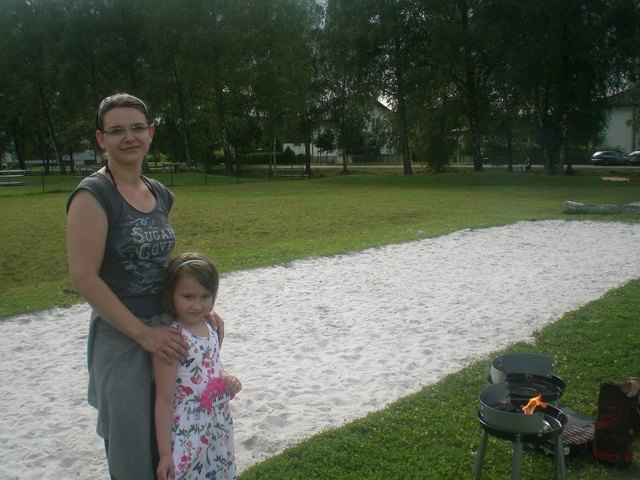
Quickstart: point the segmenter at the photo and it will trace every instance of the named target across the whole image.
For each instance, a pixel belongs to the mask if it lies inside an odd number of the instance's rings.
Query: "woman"
[[[82,180],[67,202],[67,240],[69,267],[74,286],[92,307],[88,346],[89,386],[88,402],[98,409],[98,434],[104,438],[111,479],[153,479],[157,457],[155,436],[153,430],[151,353],[169,362],[180,360],[187,354],[187,346],[179,333],[173,328],[151,325],[149,318],[162,312],[161,285],[164,270],[175,244],[175,234],[169,223],[169,214],[174,198],[173,193],[160,183],[141,175],[142,163],[152,141],[155,128],[149,108],[143,101],[129,94],[117,94],[103,99],[96,115],[96,140],[107,156],[106,165],[93,175]],[[219,333],[223,335],[222,320],[214,314]]]

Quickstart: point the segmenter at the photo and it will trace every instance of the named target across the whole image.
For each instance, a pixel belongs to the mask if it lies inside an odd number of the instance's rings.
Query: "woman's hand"
[[[216,331],[218,335],[219,345],[221,346],[223,341],[224,335],[224,321],[213,309],[205,318],[211,327]]]
[[[187,356],[188,352],[188,345],[179,330],[173,327],[163,326],[157,327],[147,327],[141,337],[137,341],[144,349],[169,363],[179,362]]]

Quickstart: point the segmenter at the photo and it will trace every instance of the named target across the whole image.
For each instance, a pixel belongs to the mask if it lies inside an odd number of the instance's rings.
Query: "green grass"
[[[596,176],[556,177],[495,172],[471,172],[431,176],[351,175],[301,181],[250,181],[210,176],[206,186],[197,175],[172,187],[178,198],[171,217],[178,234],[178,251],[199,250],[215,259],[223,272],[275,264],[309,256],[326,255],[440,235],[466,228],[481,228],[527,220],[559,219],[639,222],[640,217],[631,215],[565,215],[561,204],[566,200],[596,204],[619,204],[640,201],[638,182],[604,182]],[[240,479],[471,479],[471,468],[481,433],[475,417],[479,393],[485,385],[489,358],[471,365],[458,373],[363,418],[315,436],[245,471]],[[598,385],[603,378],[622,380],[637,374],[640,349],[640,323],[636,320],[640,305],[640,281],[634,281],[535,333],[535,344],[517,344],[504,351],[532,351],[552,355],[556,360],[555,371],[569,383],[562,403],[588,415],[595,415]],[[76,302],[79,298],[63,293],[70,287],[66,268],[64,207],[72,182],[62,192],[34,195],[16,194],[0,196],[0,224],[3,252],[0,258],[0,317]],[[586,456],[569,459],[567,479],[597,480],[640,478],[636,464],[624,473],[603,467]],[[482,479],[510,478],[510,446],[506,441],[490,440]],[[551,478],[551,460],[529,451],[523,458],[523,478]]]
[[[640,189],[636,181],[625,183],[605,182],[594,176],[560,177],[489,172],[477,173],[468,172],[433,176],[361,175],[337,176],[315,180],[251,181],[225,177],[208,176],[206,186],[201,175],[190,174],[174,176],[173,192],[178,196],[172,214],[172,222],[178,233],[177,251],[198,250],[214,258],[222,272],[265,266],[316,255],[330,255],[393,243],[435,236],[466,228],[479,228],[512,223],[521,220],[560,219],[558,218],[640,221],[640,217],[607,215],[569,216],[563,213],[562,203],[567,200],[589,203],[626,203],[640,200]],[[0,196],[0,228],[3,250],[0,260],[0,317],[78,302],[77,298],[63,292],[71,288],[67,271],[65,229],[65,205],[69,191],[79,180],[67,184],[67,191],[42,194]]]

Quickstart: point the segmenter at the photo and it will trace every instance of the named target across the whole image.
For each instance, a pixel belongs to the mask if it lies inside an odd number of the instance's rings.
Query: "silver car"
[[[591,164],[596,165],[629,165],[629,157],[621,152],[613,151],[597,151],[592,155],[591,160]]]

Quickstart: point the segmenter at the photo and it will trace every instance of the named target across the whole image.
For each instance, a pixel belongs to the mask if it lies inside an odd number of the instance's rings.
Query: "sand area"
[[[240,471],[314,434],[379,409],[395,399],[411,393],[510,343],[528,339],[533,331],[640,275],[640,224],[569,221],[520,222],[504,227],[460,231],[444,236],[330,257],[319,257],[266,268],[230,273],[222,277],[217,307],[227,324],[222,354],[225,368],[242,379],[245,388],[232,403],[236,432],[236,453]],[[5,480],[47,478],[95,480],[108,478],[101,440],[95,434],[95,411],[86,404],[86,339],[90,307],[83,303],[73,307],[17,316],[0,321],[0,412],[0,477]]]

